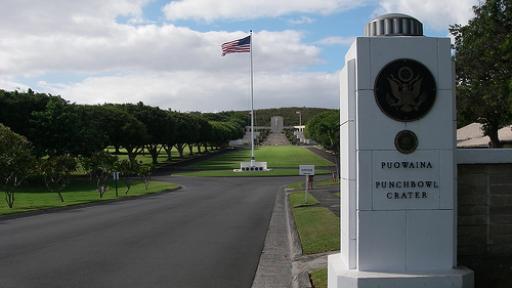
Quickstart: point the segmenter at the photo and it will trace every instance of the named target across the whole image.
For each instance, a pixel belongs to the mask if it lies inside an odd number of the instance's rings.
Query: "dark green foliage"
[[[33,142],[30,136],[30,119],[33,112],[41,111],[45,110],[47,103],[51,97],[47,94],[35,93],[29,89],[28,92],[21,92],[15,91],[11,92],[0,90],[0,123],[2,123],[8,127],[14,132],[23,135],[29,139],[29,141]]]
[[[197,139],[199,139],[199,123],[195,121],[197,118],[187,113],[171,112],[176,124],[175,125],[175,146],[178,151],[180,158],[183,158],[183,152],[185,144],[190,144],[197,142]]]
[[[296,107],[286,107],[288,108],[283,108],[261,109],[255,110],[255,126],[263,126],[270,127],[270,120],[272,116],[282,116],[284,121],[284,126],[295,126],[299,125],[299,115],[295,112],[301,112],[302,123],[300,124],[304,125],[313,117],[318,114],[327,111],[334,110],[332,109],[318,108]],[[247,116],[250,119],[250,115],[248,111],[244,112]],[[250,120],[249,121],[247,125],[250,125]]]
[[[124,104],[125,110],[146,126],[147,135],[144,139],[144,145],[151,155],[152,157],[153,164],[157,164],[158,155],[164,146],[161,144],[169,144],[170,148],[174,144],[173,133],[175,128],[175,124],[173,119],[169,113],[157,107],[153,107],[145,105],[141,101],[137,105],[129,104]]]
[[[259,134],[256,140],[256,144],[260,144],[264,142],[265,142],[269,135],[271,131],[272,130],[268,129],[264,128],[265,129],[259,129],[256,131],[260,133]]]
[[[299,140],[294,134],[295,129],[290,129],[286,128],[285,130],[284,128],[284,133],[288,140],[292,145],[297,145],[299,144]]]
[[[35,160],[31,153],[31,146],[26,138],[13,132],[7,127],[1,124],[0,125],[0,189],[4,191],[5,195],[5,199],[9,207],[12,208],[15,201],[15,191],[29,175],[32,172]]]
[[[61,202],[65,202],[61,191],[67,186],[70,174],[75,171],[77,167],[76,159],[68,155],[58,155],[56,156],[52,156],[39,160],[39,172],[43,178],[45,185],[50,192],[57,192]]]
[[[108,187],[107,182],[116,165],[117,157],[102,151],[83,157],[85,156],[80,157],[80,161],[83,168],[88,173],[90,177],[96,181],[96,185],[100,198],[102,198]]]
[[[144,183],[146,192],[148,191],[149,187],[149,182],[150,184],[153,168],[153,166],[151,165],[138,165],[137,168],[137,174],[140,176]]]
[[[68,154],[75,155],[88,155],[102,150],[108,145],[108,136],[102,126],[101,119],[101,110],[96,106],[79,105],[69,104],[60,97],[51,97],[47,103],[45,110],[41,111],[33,111],[30,122],[31,128],[31,136],[36,149],[36,153],[40,156],[49,155],[51,156]]]
[[[133,165],[129,160],[123,160],[115,163],[114,168],[118,173],[119,171],[122,176],[123,176],[123,180],[126,187],[125,195],[127,195],[132,185],[132,181],[130,177],[134,175],[137,175],[139,164],[135,162]]]
[[[487,0],[480,6],[474,7],[475,17],[466,25],[457,25],[451,26],[450,31],[455,38],[455,57],[457,77],[458,127],[474,122],[478,122],[483,124],[485,135],[490,136],[492,147],[501,147],[497,132],[502,127],[509,124],[512,119],[512,32],[512,0]]]
[[[157,164],[158,156],[163,148],[167,152],[167,161],[171,160],[173,146],[177,149],[181,158],[186,145],[192,150],[195,145],[200,153],[208,153],[209,149],[226,147],[230,140],[242,138],[244,134],[244,127],[250,124],[250,114],[244,111],[229,111],[217,113],[184,113],[168,111],[146,105],[141,102],[133,104],[80,105],[68,102],[58,96],[34,93],[30,90],[26,92],[8,92],[0,90],[0,122],[12,124],[14,131],[18,131],[32,142],[35,154],[40,158],[68,155],[85,159],[98,154],[109,146],[113,146],[116,154],[124,153],[121,148],[125,149],[131,166],[135,168],[137,155],[147,151],[151,154],[153,164]],[[267,109],[256,111],[255,115],[262,119],[258,124],[269,125],[270,116],[284,116],[286,125],[298,125],[297,111],[301,111],[304,123],[314,114],[328,109],[308,108],[282,108],[280,109]],[[267,138],[269,130],[262,130],[257,141],[261,143]]]
[[[336,165],[338,174],[339,176],[339,163],[340,141],[340,123],[339,121],[340,117],[339,110],[335,110],[333,111],[329,111],[319,114],[313,118],[307,123],[305,131],[305,135],[306,137],[315,141],[321,145],[326,149],[332,151],[336,156]]]
[[[209,121],[211,129],[211,134],[210,138],[209,143],[218,148],[223,148],[227,146],[230,140],[238,139],[242,137],[243,129],[239,124],[235,122],[231,122]]]

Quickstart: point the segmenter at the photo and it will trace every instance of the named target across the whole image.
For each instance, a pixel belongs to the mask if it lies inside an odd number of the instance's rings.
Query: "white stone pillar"
[[[451,59],[450,40],[445,38],[422,37],[422,25],[414,18],[401,14],[390,14],[377,18],[368,24],[366,37],[357,37],[345,57],[345,65],[341,73],[340,117],[341,129],[341,253],[329,257],[328,288],[367,287],[473,287],[473,273],[467,268],[457,268],[456,231],[456,166],[454,158],[456,122],[453,67]]]

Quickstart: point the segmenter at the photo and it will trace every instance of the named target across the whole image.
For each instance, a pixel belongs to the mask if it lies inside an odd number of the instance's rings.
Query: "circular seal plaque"
[[[376,101],[383,113],[395,120],[405,122],[415,121],[425,116],[430,110],[435,102],[436,94],[436,84],[433,76],[426,66],[419,62],[411,59],[400,59],[388,63],[379,73],[375,82],[374,91]]]
[[[396,135],[395,140],[395,146],[397,150],[401,153],[405,154],[409,154],[413,152],[417,149],[418,145],[418,139],[415,133],[409,130],[402,130]]]

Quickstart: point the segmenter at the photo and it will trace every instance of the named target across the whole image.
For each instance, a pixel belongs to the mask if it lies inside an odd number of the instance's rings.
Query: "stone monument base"
[[[436,288],[474,288],[474,276],[473,271],[467,268],[463,267],[446,271],[420,272],[400,272],[396,273],[390,272],[376,272],[352,270],[345,269],[339,253],[328,257],[328,288],[398,288],[411,288],[420,287],[425,288],[429,287]]]
[[[260,162],[253,160],[246,162],[241,162],[240,165],[240,169],[235,169],[232,171],[237,172],[245,172],[264,171],[269,171],[271,170],[267,168],[267,162]]]

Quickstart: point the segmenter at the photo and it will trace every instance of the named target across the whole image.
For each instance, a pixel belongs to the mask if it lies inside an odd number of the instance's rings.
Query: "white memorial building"
[[[365,37],[357,37],[345,57],[344,67],[340,74],[341,138],[341,241],[340,254],[328,256],[328,288],[373,287],[390,288],[409,287],[473,287],[473,274],[471,270],[457,266],[456,230],[457,226],[456,169],[454,154],[456,143],[456,125],[454,75],[449,38],[423,37],[422,23],[404,14],[388,14],[375,19],[366,26]]]

